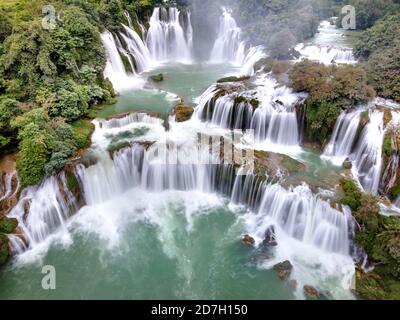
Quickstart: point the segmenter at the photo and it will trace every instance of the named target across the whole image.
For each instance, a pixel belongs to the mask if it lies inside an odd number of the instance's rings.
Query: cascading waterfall
[[[353,175],[359,180],[360,184],[365,191],[373,194],[377,194],[381,175],[382,165],[382,147],[384,135],[384,131],[383,112],[376,110],[371,110],[369,113],[369,123],[364,128],[358,141],[354,152],[350,158],[353,163]]]
[[[19,181],[16,170],[12,172],[2,173],[0,173],[0,203],[3,201],[15,196],[18,191],[19,187]]]
[[[301,44],[296,45],[295,49],[300,55],[300,59],[307,59],[320,62],[328,65],[333,63],[344,64],[355,64],[357,61],[354,56],[351,48],[344,45],[339,45],[343,37],[343,33],[328,21],[323,21],[319,26],[317,34],[313,43],[309,44],[299,43]],[[335,46],[331,44],[335,42]]]
[[[330,203],[319,198],[319,196],[312,193],[309,187],[305,184],[297,187],[286,190],[278,184],[272,184],[262,183],[259,188],[252,189],[246,185],[250,180],[243,181],[237,179],[233,190],[232,199],[233,202],[239,202],[246,198],[247,202],[254,203],[254,199],[258,199],[254,208],[255,213],[249,216],[247,223],[249,233],[260,241],[264,239],[267,231],[273,226],[275,230],[277,227],[288,236],[326,251],[349,255],[350,243],[349,231],[352,227],[352,219],[350,211],[345,209],[343,213],[338,210],[331,207]]]
[[[150,27],[147,33],[146,43],[151,55],[152,59],[159,62],[172,61],[187,63],[191,62],[192,59],[193,35],[190,18],[190,14],[187,15],[187,28],[185,31],[181,24],[181,12],[176,8],[171,7],[169,8],[155,8],[150,19]]]
[[[222,17],[220,19],[219,31],[210,56],[210,61],[214,63],[221,63],[225,62],[233,64],[233,65],[242,67],[241,74],[252,76],[254,73],[254,64],[265,56],[262,46],[247,48],[246,42],[242,38],[242,32],[234,19],[228,11],[223,7]]]
[[[329,158],[333,163],[337,165],[341,165],[351,153],[354,145],[361,118],[361,113],[364,111],[360,109],[361,110],[349,111],[342,111],[342,112],[336,122],[333,134],[331,139],[329,143],[324,150],[323,157]]]
[[[256,79],[257,91],[252,91],[240,93],[236,92],[224,94],[224,89],[217,85],[212,86],[201,96],[196,112],[197,117],[204,121],[209,121],[214,124],[224,128],[235,129],[254,129],[254,137],[256,143],[269,143],[283,145],[295,146],[299,144],[299,133],[296,112],[294,106],[304,99],[304,95],[294,93],[290,88],[283,86],[278,86],[276,81],[268,76],[261,76]],[[253,99],[258,100],[259,106],[256,108],[249,102]]]
[[[59,228],[64,225],[67,219],[78,210],[78,201],[69,190],[67,186],[67,182],[64,172],[59,175],[47,178],[39,185],[35,187],[30,187],[23,190],[18,203],[8,215],[18,219],[20,228],[23,233],[26,240],[31,248],[45,240],[49,235],[53,233]],[[14,239],[17,246],[14,250],[18,251],[22,248],[24,248],[18,240]]]
[[[101,34],[101,39],[104,46],[106,50],[107,56],[107,61],[106,66],[104,72],[104,77],[109,79],[112,83],[115,89],[119,91],[127,89],[133,86],[137,83],[137,79],[132,75],[128,75],[126,71],[119,51],[117,45],[115,38],[109,31],[106,31]]]

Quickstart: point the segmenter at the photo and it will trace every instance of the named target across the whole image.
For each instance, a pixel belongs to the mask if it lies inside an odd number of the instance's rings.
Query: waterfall
[[[360,184],[365,191],[373,194],[377,194],[381,175],[382,163],[382,148],[384,133],[383,112],[372,110],[369,113],[370,122],[366,125],[361,134],[361,136],[356,145],[355,151],[350,157],[353,163],[353,174],[359,180]]]
[[[209,121],[214,124],[229,129],[254,129],[255,143],[269,143],[283,145],[295,146],[299,144],[299,131],[295,107],[305,96],[296,94],[290,88],[283,86],[279,86],[276,81],[267,75],[257,77],[255,83],[258,89],[255,91],[232,90],[235,92],[224,91],[224,88],[218,85],[211,86],[200,98],[196,111],[197,117],[204,121]],[[259,106],[255,108],[250,101],[258,101]]]
[[[234,19],[228,11],[224,8],[221,16],[220,21],[218,34],[212,49],[210,57],[210,61],[214,63],[222,63],[226,62],[242,68],[241,73],[245,75],[253,76],[254,72],[254,66],[256,62],[265,57],[262,46],[247,48],[246,41],[242,40],[242,32]]]
[[[23,233],[25,238],[31,247],[42,242],[51,234],[64,225],[66,220],[78,210],[78,201],[69,190],[67,186],[67,182],[64,172],[59,175],[47,178],[42,183],[35,187],[30,187],[22,191],[18,204],[10,212],[9,217],[17,218],[19,222],[19,227]],[[17,248],[21,247],[19,244]]]
[[[324,46],[299,44],[294,49],[299,52],[301,56],[301,59],[306,59],[314,61],[320,62],[327,65],[334,63],[343,64],[353,64],[357,63],[357,62],[353,54],[352,49],[348,49],[328,47]]]
[[[354,111],[342,111],[342,112],[336,122],[333,134],[331,139],[329,143],[326,147],[324,151],[323,156],[329,158],[333,163],[337,165],[341,165],[351,153],[357,136],[357,132],[359,127],[360,121],[360,116],[363,110],[356,110]]]
[[[259,199],[257,205],[253,208],[254,214],[249,215],[247,221],[249,234],[262,241],[265,237],[266,233],[272,226],[288,236],[321,249],[325,251],[339,253],[345,255],[349,255],[350,245],[349,231],[352,227],[352,220],[350,211],[345,209],[343,213],[338,210],[331,207],[330,203],[321,199],[318,195],[314,195],[306,184],[286,190],[278,184],[262,183],[259,187],[252,190],[256,194],[249,193],[245,198],[254,203],[253,199]],[[252,189],[245,185],[251,180],[248,180],[244,183],[237,179],[233,190],[232,201],[243,201],[243,194]]]
[[[144,71],[154,65],[154,63],[151,59],[151,56],[149,51],[145,44],[138,34],[134,30],[124,24],[123,26],[125,33],[121,32],[120,35],[124,40],[127,46],[127,49],[131,55],[132,54],[135,59],[136,64],[135,65],[135,70],[139,73]]]
[[[231,63],[235,65],[241,66],[245,58],[245,43],[241,39],[241,29],[237,26],[236,22],[228,11],[223,7],[223,12],[220,21],[218,35],[211,52],[210,60],[214,62],[227,62]]]
[[[11,172],[5,172],[0,173],[0,203],[5,200],[6,200],[15,196],[18,191],[19,187],[19,181],[16,170]]]
[[[184,30],[181,24],[181,12],[176,8],[171,7],[169,8],[155,8],[150,19],[150,27],[147,33],[147,37],[146,42],[153,60],[161,62],[172,61],[187,63],[191,62],[192,58],[193,33],[189,13],[187,16],[188,21],[186,30]]]
[[[342,31],[328,21],[322,21],[318,27],[318,31],[313,42],[305,44],[303,43],[296,45],[294,49],[301,55],[299,60],[304,59],[320,62],[327,65],[334,63],[343,64],[355,64],[357,61],[354,56],[351,48],[344,43],[343,44],[344,35]],[[331,44],[335,42],[335,46]]]
[[[106,50],[107,58],[106,66],[104,72],[104,77],[109,79],[112,83],[114,87],[117,91],[125,90],[133,86],[138,83],[137,78],[132,75],[128,75],[126,71],[119,51],[117,45],[115,38],[109,31],[106,31],[101,34],[101,39],[104,46]]]

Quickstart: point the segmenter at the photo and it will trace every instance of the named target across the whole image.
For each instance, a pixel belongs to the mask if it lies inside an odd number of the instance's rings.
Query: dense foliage
[[[396,216],[390,217],[380,214],[379,200],[376,196],[362,193],[354,181],[350,180],[343,180],[342,185],[344,196],[342,199],[342,203],[350,206],[352,210],[358,226],[355,238],[355,242],[364,249],[370,261],[376,265],[373,273],[365,274],[358,272],[357,279],[357,292],[365,298],[374,299],[398,299],[400,296],[400,289],[398,280],[400,279],[400,217]]]
[[[311,142],[317,142],[322,146],[326,143],[333,129],[341,110],[348,108],[360,103],[365,102],[373,98],[375,94],[371,86],[367,85],[367,76],[362,67],[349,65],[341,66],[328,66],[318,63],[305,60],[294,65],[289,72],[289,77],[293,88],[298,91],[306,91],[308,96],[303,106],[306,110],[306,138]]]
[[[161,1],[149,0],[132,1],[118,0],[95,1],[91,0],[57,0],[49,2],[40,0],[0,3],[0,152],[14,151],[17,147],[20,151],[17,167],[21,181],[24,186],[38,183],[44,176],[52,174],[63,168],[71,156],[86,144],[91,128],[84,122],[73,123],[87,116],[90,108],[97,104],[113,102],[115,94],[110,82],[102,77],[106,58],[99,34],[105,27],[114,30],[121,28],[121,22],[125,22],[124,9],[148,17],[154,5]],[[56,11],[54,17],[42,14],[43,5],[52,5]]]
[[[360,39],[357,43],[355,48],[355,52],[357,56],[366,60],[365,66],[370,84],[373,85],[379,95],[386,98],[391,98],[400,101],[400,40],[399,36],[400,32],[400,14],[395,14],[379,21],[371,28],[362,33]]]

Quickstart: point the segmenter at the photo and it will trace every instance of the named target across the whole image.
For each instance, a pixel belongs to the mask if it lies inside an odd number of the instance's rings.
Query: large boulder
[[[182,100],[174,109],[174,112],[176,117],[176,121],[178,122],[182,122],[186,121],[190,119],[194,111],[194,108],[187,104]]]
[[[278,276],[281,280],[285,280],[289,278],[291,274],[293,267],[289,260],[287,260],[283,262],[277,264],[273,267],[276,272]]]

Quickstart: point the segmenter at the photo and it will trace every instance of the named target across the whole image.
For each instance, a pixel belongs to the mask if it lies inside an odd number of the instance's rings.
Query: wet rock
[[[164,79],[164,77],[162,73],[159,74],[150,76],[149,78],[155,82],[162,82]]]
[[[313,287],[308,285],[304,285],[303,290],[303,291],[305,295],[308,300],[315,300],[319,298],[319,292]]]
[[[293,267],[290,261],[286,260],[286,261],[276,264],[273,268],[277,273],[278,277],[282,280],[286,280],[290,275],[292,271]]]
[[[347,170],[351,170],[352,168],[352,162],[350,160],[346,160],[343,164],[343,168]]]
[[[182,122],[186,121],[190,119],[194,111],[193,107],[192,107],[187,104],[182,100],[174,109],[174,112],[176,117],[176,121],[178,122]]]
[[[264,245],[271,246],[277,246],[278,244],[276,240],[275,230],[274,226],[270,226],[266,231],[265,236],[263,243]]]
[[[254,237],[253,239],[250,235],[246,234],[242,239],[243,240],[241,240],[243,244],[250,246],[254,246],[255,242]]]

